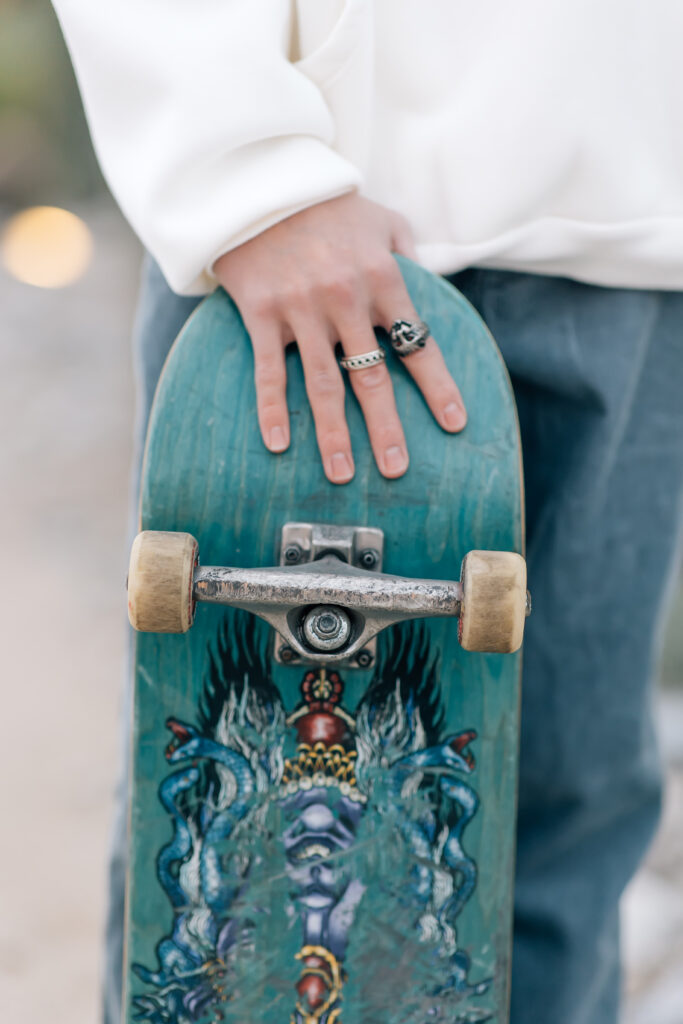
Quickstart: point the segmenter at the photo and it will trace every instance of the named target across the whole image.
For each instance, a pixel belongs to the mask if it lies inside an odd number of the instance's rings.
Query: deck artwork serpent
[[[478,1022],[507,1020],[519,692],[519,654],[464,651],[457,632],[497,652],[518,646],[526,607],[519,442],[511,390],[497,350],[478,316],[450,286],[402,259],[401,266],[415,305],[432,326],[471,412],[462,437],[442,434],[401,365],[394,366],[394,387],[407,437],[421,437],[424,450],[401,480],[384,480],[373,466],[357,407],[347,410],[358,470],[352,484],[337,488],[323,478],[296,353],[288,355],[289,400],[294,426],[291,452],[275,457],[262,447],[254,420],[250,345],[236,309],[222,292],[203,302],[172,349],[155,398],[143,472],[142,529],[130,570],[129,597],[137,634],[133,780],[127,920],[125,1007],[127,1019],[169,1024],[223,1020],[296,1024]],[[338,627],[337,647],[315,646]]]

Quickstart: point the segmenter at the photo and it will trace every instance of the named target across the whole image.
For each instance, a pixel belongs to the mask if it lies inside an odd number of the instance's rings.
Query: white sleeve
[[[333,149],[335,125],[320,90],[289,58],[292,0],[53,0],[76,70],[97,154],[110,187],[133,228],[158,261],[172,289],[183,294],[201,294],[216,286],[209,270],[216,257],[309,205],[345,193],[360,184],[359,170]]]

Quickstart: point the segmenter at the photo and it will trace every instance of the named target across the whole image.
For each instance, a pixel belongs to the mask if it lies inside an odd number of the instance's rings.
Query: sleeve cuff
[[[142,239],[157,260],[171,288],[181,295],[202,295],[214,290],[218,283],[211,268],[218,258],[279,222],[305,208],[352,191],[361,185],[361,175],[357,168],[321,141],[311,136],[288,136],[256,142],[229,156],[223,166],[217,166],[209,177],[205,167],[196,175],[203,180],[194,182],[192,174],[178,175],[176,187],[167,188],[156,197],[158,209],[148,210],[147,223],[157,227]]]

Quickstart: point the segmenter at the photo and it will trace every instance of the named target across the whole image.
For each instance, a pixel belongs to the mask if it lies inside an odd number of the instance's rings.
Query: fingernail
[[[287,447],[287,440],[283,427],[277,426],[272,428],[269,435],[268,446],[271,451],[276,452],[283,452]]]
[[[339,452],[332,455],[330,459],[330,473],[331,479],[335,482],[341,483],[349,481],[353,476],[353,467],[351,461],[345,452]]]
[[[398,473],[404,471],[408,465],[408,459],[404,450],[399,446],[391,446],[384,451],[384,461],[385,469],[392,473]]]
[[[457,430],[463,428],[467,419],[466,412],[462,406],[456,402],[451,402],[443,409],[443,418],[446,425],[449,429]]]

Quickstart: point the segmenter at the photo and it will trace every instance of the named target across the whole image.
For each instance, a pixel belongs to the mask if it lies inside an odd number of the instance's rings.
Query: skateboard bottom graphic
[[[507,1020],[519,699],[519,655],[463,651],[453,618],[409,619],[387,628],[350,658],[319,656],[310,661],[260,618],[249,613],[243,592],[235,607],[199,604],[192,629],[179,636],[140,632],[136,640],[133,779],[126,931],[125,1019],[165,1024],[217,1021],[296,1024],[465,1024]],[[412,299],[437,336],[471,413],[461,438],[442,434],[401,366],[393,374],[397,402],[408,436],[420,437],[422,454],[401,481],[383,480],[363,446],[360,412],[348,406],[358,472],[350,485],[338,489],[324,480],[316,457],[314,432],[296,355],[288,355],[288,398],[294,425],[292,450],[277,459],[264,450],[253,422],[253,370],[248,339],[232,302],[220,292],[202,304],[173,347],[155,399],[143,472],[142,525],[144,530],[187,531],[198,539],[203,566],[195,572],[211,601],[211,566],[291,566],[315,555],[283,541],[283,529],[307,523],[382,531],[382,572],[418,579],[458,580],[463,556],[473,548],[521,552],[523,540],[519,441],[510,386],[497,351],[479,317],[449,285],[401,260]],[[369,568],[378,551],[367,547],[347,555],[350,563]],[[352,634],[361,612],[349,611]],[[324,614],[315,621],[323,633],[329,624]]]

